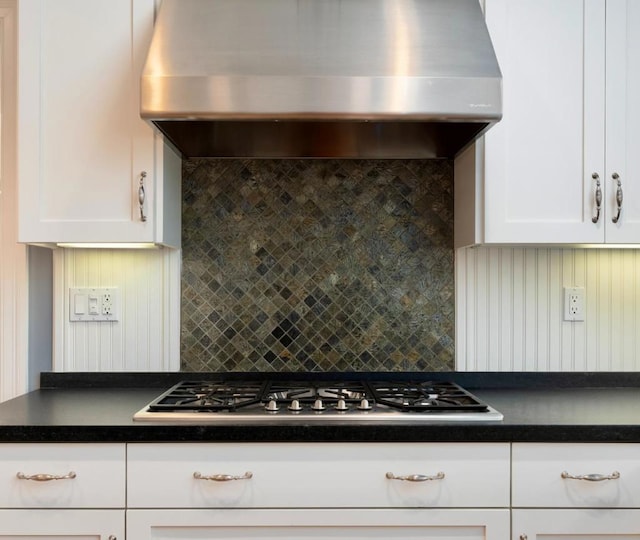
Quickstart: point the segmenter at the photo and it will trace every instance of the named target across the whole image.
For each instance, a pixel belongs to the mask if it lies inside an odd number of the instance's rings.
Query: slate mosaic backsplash
[[[232,160],[192,159],[183,161],[183,240],[181,370],[188,371],[447,371],[454,369],[453,162],[449,160]]]

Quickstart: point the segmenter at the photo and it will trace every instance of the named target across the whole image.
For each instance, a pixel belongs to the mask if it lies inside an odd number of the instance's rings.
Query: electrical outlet
[[[113,297],[112,292],[108,291],[103,294],[102,299],[102,315],[114,315]]]
[[[69,290],[69,320],[73,322],[84,321],[105,321],[110,322],[118,320],[118,288],[114,287],[108,288],[73,288]]]
[[[584,287],[564,287],[564,321],[585,321],[585,291]]]

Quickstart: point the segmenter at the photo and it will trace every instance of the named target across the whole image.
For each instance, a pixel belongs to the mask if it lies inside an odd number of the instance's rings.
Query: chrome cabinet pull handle
[[[584,480],[584,481],[597,482],[609,480],[615,480],[620,478],[620,473],[617,471],[612,472],[610,475],[594,474],[578,475],[573,475],[567,472],[568,471],[564,471],[560,474],[563,479]]]
[[[16,473],[17,478],[21,480],[29,480],[33,481],[42,482],[57,480],[63,480],[72,479],[76,478],[76,473],[71,470],[68,474],[60,476],[56,475],[46,474],[41,473],[32,475],[27,475],[21,472]]]
[[[595,195],[596,211],[596,215],[592,217],[592,221],[594,224],[599,222],[601,210],[602,200],[602,191],[601,184],[598,173],[593,173],[592,178],[596,183]]]
[[[147,216],[145,215],[144,208],[145,199],[146,197],[144,183],[147,175],[146,171],[142,171],[140,175],[140,181],[138,191],[138,198],[140,215],[140,219],[143,223],[147,221]]]
[[[194,472],[193,477],[198,480],[205,480],[219,482],[223,482],[239,480],[247,480],[252,478],[253,476],[252,472],[246,472],[242,475],[236,476],[237,475],[220,474],[216,474],[208,476],[203,475],[199,472]]]
[[[528,540],[528,538],[526,534],[523,534],[519,536],[519,540]]]
[[[441,480],[445,478],[445,474],[442,472],[438,472],[436,475],[432,476],[417,474],[408,475],[402,476],[397,476],[391,472],[386,472],[386,478],[391,480],[395,480],[415,482],[423,482],[428,481]]]
[[[620,216],[622,208],[623,198],[623,194],[620,177],[615,171],[612,175],[612,179],[617,182],[616,197],[617,213],[612,219],[612,223],[618,223]]]

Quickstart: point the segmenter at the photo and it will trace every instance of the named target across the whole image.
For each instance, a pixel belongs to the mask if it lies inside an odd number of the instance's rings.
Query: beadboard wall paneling
[[[456,250],[456,369],[466,371],[633,371],[640,369],[640,250],[624,249],[572,249],[550,248],[476,247]],[[586,314],[584,323],[563,321],[565,287],[585,287]]]
[[[180,299],[180,251],[164,249],[151,250],[58,249],[54,253],[54,340],[54,371],[179,371]],[[118,287],[120,296],[120,316],[117,322],[69,322],[69,289],[75,287]]]

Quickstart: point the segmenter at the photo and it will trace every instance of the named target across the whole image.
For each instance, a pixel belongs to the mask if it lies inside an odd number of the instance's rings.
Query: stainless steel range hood
[[[478,0],[163,0],[141,82],[141,117],[152,122],[185,157],[321,157],[362,158],[419,158],[452,157],[501,118],[501,75]]]

